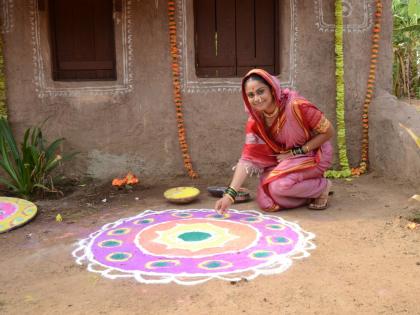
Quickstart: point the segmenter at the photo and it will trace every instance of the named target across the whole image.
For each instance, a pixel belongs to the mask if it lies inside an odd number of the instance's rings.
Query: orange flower
[[[126,176],[125,178],[126,184],[131,185],[137,184],[139,181],[137,177],[133,174],[130,171]]]
[[[126,180],[125,178],[123,179],[115,178],[114,180],[113,178],[112,184],[113,186],[120,187],[124,186],[126,184]]]

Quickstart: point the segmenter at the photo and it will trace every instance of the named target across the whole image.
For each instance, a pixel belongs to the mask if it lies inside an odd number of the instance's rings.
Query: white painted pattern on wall
[[[364,32],[370,29],[373,23],[371,11],[371,6],[369,0],[343,0],[343,13],[344,21],[343,30],[346,32]],[[333,20],[327,22],[325,16],[325,11],[324,9],[328,2],[325,0],[314,0],[316,23],[315,23],[319,31],[326,32],[333,32],[335,29],[335,25]],[[349,22],[345,20],[350,18],[354,21]],[[357,4],[358,9],[354,9]]]
[[[1,0],[1,7],[2,13],[1,11],[2,17],[1,32],[4,33],[8,33],[12,31],[14,24],[14,18],[13,14],[14,8],[14,4],[13,0]]]
[[[122,65],[121,77],[115,84],[109,84],[90,86],[85,82],[77,86],[54,86],[51,80],[47,80],[48,73],[47,73],[42,52],[42,42],[46,42],[45,34],[41,32],[41,24],[39,12],[36,0],[30,0],[29,4],[31,28],[31,34],[33,55],[34,77],[34,82],[37,94],[40,98],[57,96],[110,95],[126,94],[133,90],[133,69],[132,64],[133,56],[132,13],[131,15],[132,0],[127,0],[123,1],[123,9],[121,15],[121,20],[116,25],[116,32],[121,32],[121,48],[116,51],[122,51]]]

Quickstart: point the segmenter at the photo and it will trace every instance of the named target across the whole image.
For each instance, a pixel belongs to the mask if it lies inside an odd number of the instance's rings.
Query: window
[[[278,74],[279,69],[278,46],[278,0],[194,0],[195,31],[196,73],[198,77],[229,77],[244,76],[250,69],[258,67],[262,68],[273,74]]]
[[[113,0],[49,0],[50,23],[52,55],[53,61],[53,79],[65,81],[102,80],[116,80],[115,44],[114,39],[113,12]]]

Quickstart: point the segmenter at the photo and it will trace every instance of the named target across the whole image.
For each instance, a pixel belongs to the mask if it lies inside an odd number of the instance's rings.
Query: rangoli
[[[0,197],[0,233],[2,233],[10,230],[26,223],[32,219],[37,213],[37,208],[35,204],[26,200],[22,199],[7,197]]]
[[[244,211],[231,210],[225,215],[220,215],[211,209],[190,209],[157,211],[147,210],[138,215],[107,224],[87,238],[79,241],[73,254],[78,264],[88,263],[88,271],[99,273],[110,279],[132,277],[143,283],[159,283],[198,284],[214,278],[231,281],[250,280],[262,274],[270,274],[281,273],[291,266],[292,260],[309,256],[308,250],[314,249],[315,245],[310,241],[316,236],[301,229],[297,224],[272,215],[264,215],[254,210]]]

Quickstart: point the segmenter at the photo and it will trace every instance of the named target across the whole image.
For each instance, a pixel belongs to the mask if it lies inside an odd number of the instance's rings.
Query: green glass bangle
[[[235,197],[239,194],[238,193],[236,190],[229,186],[229,187],[226,188],[225,193],[226,193],[233,197],[233,198],[237,198]]]

